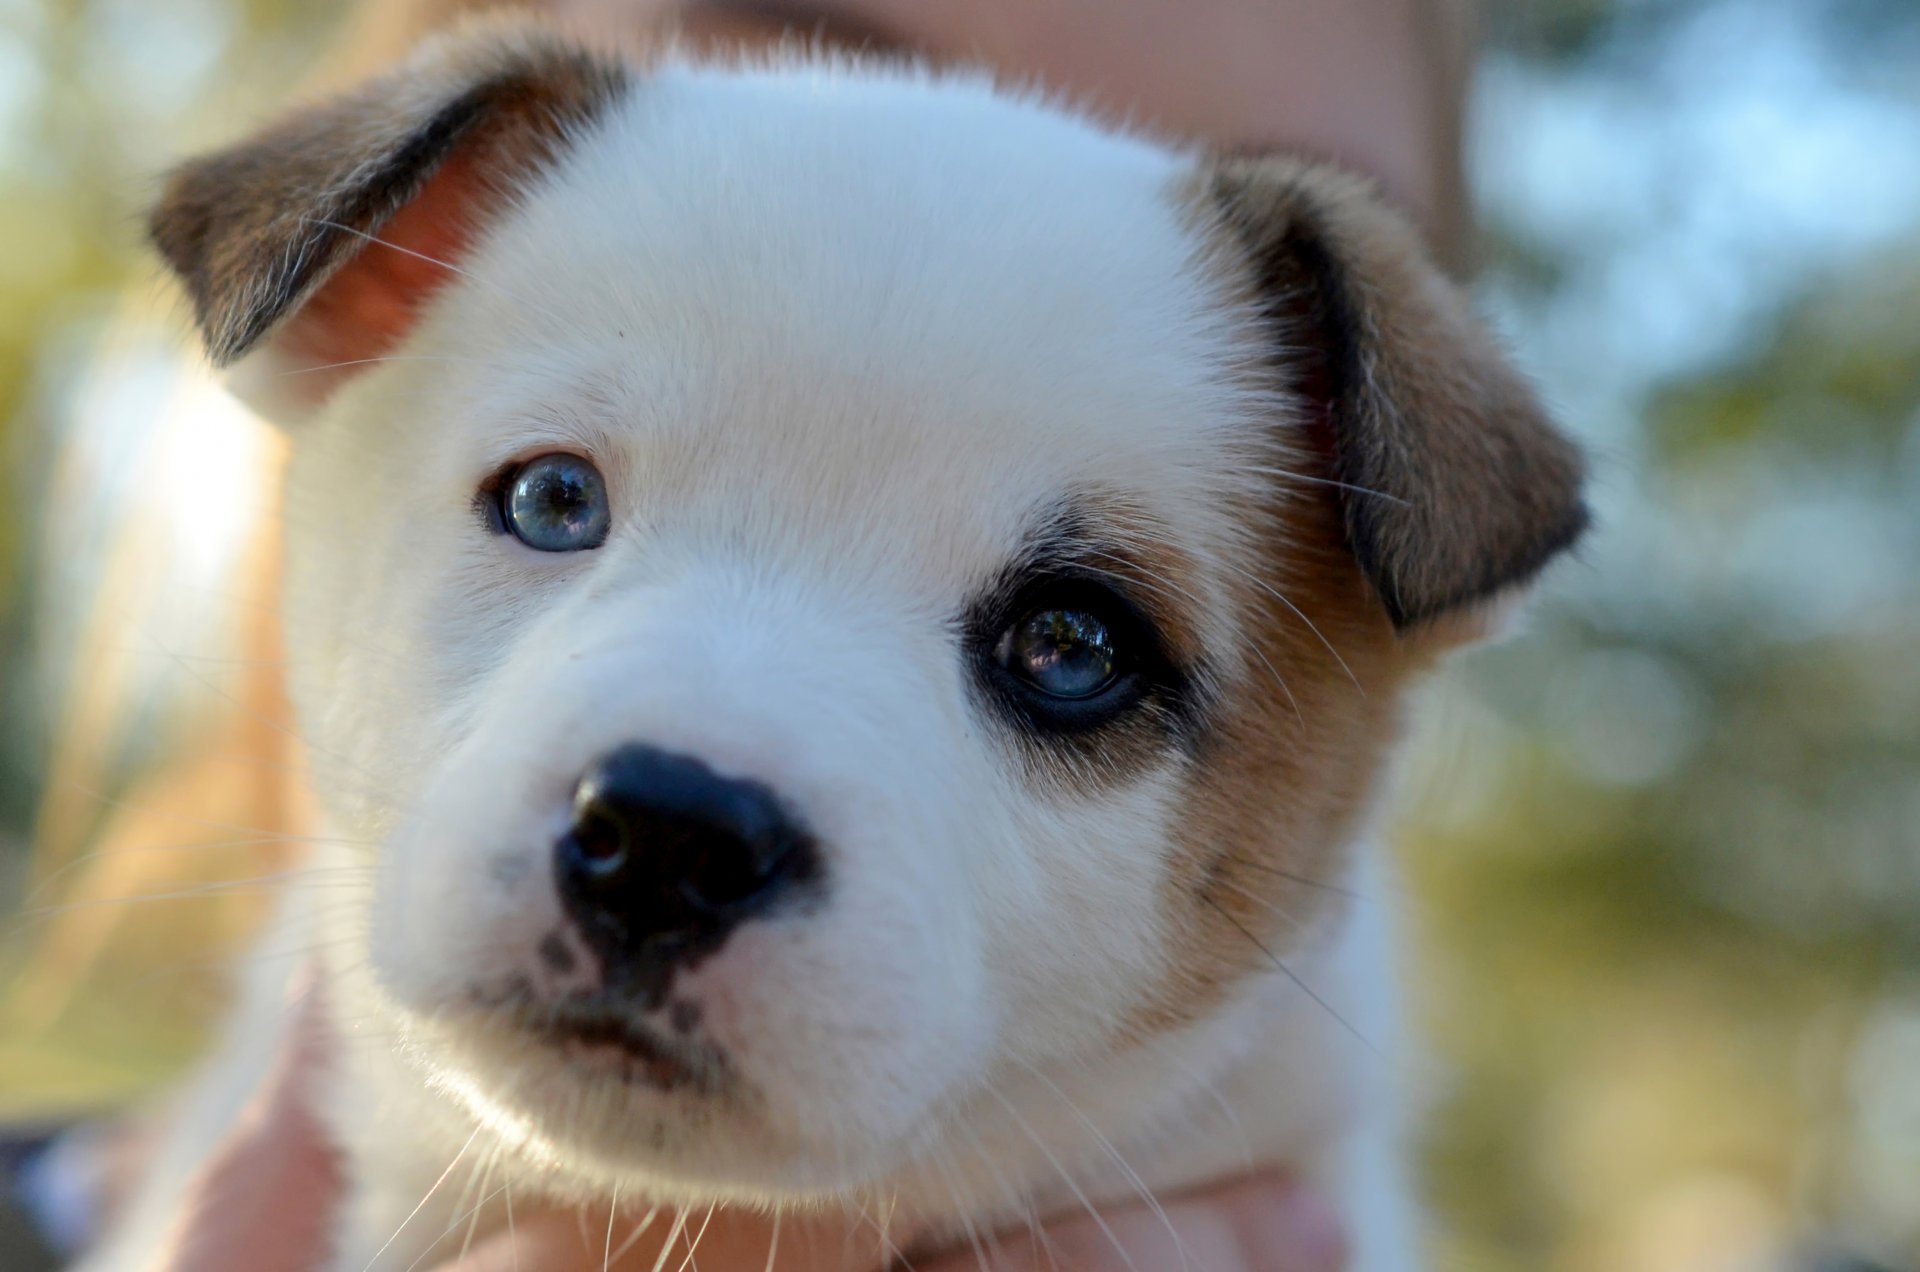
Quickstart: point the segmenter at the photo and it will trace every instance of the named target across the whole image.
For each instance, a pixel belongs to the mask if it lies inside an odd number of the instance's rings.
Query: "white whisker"
[[[504,1145],[496,1145],[489,1154],[479,1190],[483,1195],[481,1201],[475,1205],[470,1216],[466,1233],[456,1261],[464,1261],[470,1249],[478,1228],[481,1214],[485,1206],[498,1194],[487,1191],[494,1172],[504,1154]]]
[[[698,1246],[712,1220],[716,1207],[715,1203],[710,1203],[700,1226],[689,1241],[686,1255],[675,1272],[685,1272],[692,1266]]]
[[[407,1227],[420,1213],[449,1177],[465,1154],[479,1136],[480,1130],[477,1126],[454,1158],[384,1244],[379,1248],[368,1262],[363,1272],[370,1272]]]
[[[1366,691],[1346,661],[1313,621],[1293,602],[1272,585],[1245,568],[1227,559],[1223,564],[1265,592],[1295,615],[1321,643],[1357,690],[1364,696]]]
[[[1335,479],[1300,473],[1291,470],[1262,465],[1245,465],[1241,471],[1258,473],[1292,481],[1335,488],[1344,491],[1363,495],[1403,506],[1413,506],[1409,500],[1380,491]]]
[[[1105,1218],[1091,1202],[1077,1181],[1039,1135],[1035,1133],[1013,1104],[990,1082],[985,1088],[1001,1105],[1011,1119],[1059,1175],[1065,1185],[1088,1214],[1131,1272],[1140,1272],[1129,1253]]]
[[[1203,896],[1202,900],[1209,905],[1243,935],[1272,962],[1275,967],[1376,1057],[1382,1056],[1380,1050],[1320,994],[1311,987],[1264,942],[1216,901]]]
[[[1141,1200],[1165,1228],[1179,1255],[1182,1268],[1190,1272],[1192,1266],[1183,1241],[1157,1196],[1147,1186],[1144,1180],[1091,1118],[1068,1096],[1066,1092],[1036,1065],[1016,1057],[1018,1063],[1046,1086],[1085,1127],[1102,1150],[1122,1173]]]
[[[771,1238],[764,1272],[775,1272],[775,1267],[779,1245],[784,1211],[777,1208],[774,1212]]]
[[[663,1272],[675,1244],[685,1232],[686,1211],[677,1209],[674,1222],[662,1246],[651,1272]]]
[[[1137,573],[1144,577],[1151,590],[1157,590],[1160,594],[1184,601],[1197,612],[1206,610],[1204,604],[1188,589],[1165,577],[1163,573],[1153,571],[1137,563],[1099,551],[1092,551],[1086,554],[1096,559],[1109,560],[1129,571],[1099,571],[1110,576],[1139,583],[1131,578],[1131,573]],[[1255,641],[1248,641],[1246,647],[1265,668],[1285,697],[1296,716],[1304,723],[1304,717],[1297,699],[1287,682]]]
[[[651,1227],[659,1214],[660,1207],[656,1205],[650,1208],[623,1242],[619,1248],[613,1252],[611,1259],[616,1262],[625,1256]]]
[[[620,1185],[616,1182],[611,1194],[603,1251],[603,1272],[608,1272],[612,1263],[613,1236],[618,1209]]]

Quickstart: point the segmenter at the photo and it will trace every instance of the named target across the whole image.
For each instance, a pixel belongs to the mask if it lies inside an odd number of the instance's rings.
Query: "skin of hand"
[[[190,1184],[174,1228],[150,1265],[152,1272],[312,1272],[317,1251],[324,1249],[344,1179],[309,1098],[328,1051],[317,979],[309,971],[290,990],[288,1024],[274,1068],[219,1149]]]
[[[1424,0],[1212,0],[1174,5],[1122,0],[692,0],[683,7],[689,34],[770,38],[782,28],[820,29],[945,60],[987,62],[1013,79],[1036,78],[1099,110],[1226,146],[1287,145],[1334,157],[1373,174],[1447,246],[1455,184],[1452,128],[1459,112],[1446,78],[1444,49],[1465,28],[1442,23]],[[1112,1272],[1185,1266],[1208,1272],[1339,1272],[1347,1255],[1340,1219],[1323,1198],[1286,1177],[1268,1174],[1147,1206],[1066,1217],[1041,1229],[909,1265],[921,1272]],[[325,1043],[311,1009],[298,1011],[280,1065],[234,1132],[195,1182],[172,1240],[150,1267],[155,1272],[311,1272],[342,1186],[341,1172],[305,1099]],[[839,1216],[788,1216],[779,1222],[746,1210],[690,1216],[679,1232],[666,1219],[628,1244],[637,1216],[607,1217],[562,1210],[531,1214],[437,1272],[643,1272],[681,1264],[689,1237],[699,1233],[698,1263],[709,1272],[763,1272],[778,1240],[777,1272],[875,1272],[888,1264],[877,1229]],[[660,0],[554,0],[553,6],[599,29],[630,21],[636,28],[674,8]],[[683,1253],[661,1259],[670,1234]]]
[[[1144,124],[1167,135],[1229,149],[1288,148],[1327,158],[1371,175],[1423,228],[1442,260],[1459,258],[1465,249],[1459,157],[1462,92],[1480,0],[893,0],[545,0],[553,11],[588,32],[631,32],[642,46],[662,21],[673,18],[697,46],[758,46],[796,32],[855,49],[914,54],[936,62],[991,66],[1010,83],[1037,82],[1107,119]]]

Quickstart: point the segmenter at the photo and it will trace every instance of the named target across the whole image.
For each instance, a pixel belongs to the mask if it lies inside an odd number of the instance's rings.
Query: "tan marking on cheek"
[[[1235,604],[1248,638],[1237,665],[1225,665],[1209,725],[1181,799],[1167,821],[1173,829],[1162,902],[1167,970],[1123,1024],[1123,1036],[1136,1040],[1191,1022],[1217,1007],[1235,985],[1289,957],[1310,927],[1333,907],[1355,903],[1343,892],[1347,854],[1394,736],[1401,694],[1410,679],[1433,660],[1435,645],[1399,636],[1343,542],[1339,501],[1330,488],[1302,484],[1270,492],[1271,506],[1247,511],[1258,551],[1235,563]],[[1321,471],[1315,458],[1295,450],[1280,457],[1277,465],[1301,474]]]

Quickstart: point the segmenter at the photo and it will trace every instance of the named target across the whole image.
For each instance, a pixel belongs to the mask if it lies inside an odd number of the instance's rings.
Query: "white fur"
[[[895,1195],[902,1228],[941,1232],[1134,1192],[1133,1170],[1159,1190],[1265,1163],[1289,1162],[1323,1179],[1349,1209],[1361,1272],[1402,1272],[1417,1265],[1387,1077],[1373,1050],[1393,1053],[1388,898],[1379,861],[1353,847],[1366,897],[1284,947],[1289,967],[1347,1022],[1280,973],[1252,978],[1210,1017],[1141,1046],[1120,1047],[1115,1026],[1172,959],[1162,908],[1179,760],[1095,797],[1034,781],[969,689],[951,623],[1045,509],[1069,490],[1123,493],[1199,568],[1182,582],[1209,647],[1235,649],[1230,564],[1248,551],[1229,509],[1275,415],[1233,374],[1241,341],[1182,197],[1190,159],[968,81],[812,67],[741,73],[668,66],[649,73],[492,227],[396,359],[360,374],[297,429],[290,481],[287,619],[293,689],[337,846],[321,854],[271,945],[326,950],[329,997],[346,1041],[331,1108],[357,1184],[334,1267],[407,1269],[456,1215],[456,1185],[401,1224],[461,1148],[531,1195],[788,1202]],[[748,925],[678,986],[761,1098],[733,1105],[591,1079],[494,1023],[471,996],[516,974],[539,975],[533,945],[559,918],[546,863],[574,781],[596,756],[639,739],[779,790],[828,846],[829,891],[821,908]],[[589,454],[608,476],[617,529],[600,551],[538,555],[476,523],[474,489],[503,462],[557,447]],[[269,984],[175,1140],[178,1162],[205,1146],[257,1078],[280,1001]],[[89,1269],[131,1268],[168,1214],[176,1167]]]

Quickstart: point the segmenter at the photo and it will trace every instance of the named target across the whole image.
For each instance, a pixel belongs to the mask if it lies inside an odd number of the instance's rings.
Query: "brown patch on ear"
[[[1323,418],[1331,452],[1331,477],[1342,485],[1344,536],[1396,627],[1407,629],[1527,581],[1579,537],[1588,520],[1581,492],[1585,467],[1577,449],[1551,425],[1532,390],[1508,364],[1462,294],[1425,259],[1414,232],[1356,177],[1284,157],[1238,157],[1220,160],[1203,173],[1203,202],[1215,208],[1221,231],[1251,274],[1257,302],[1271,323],[1272,359]]]
[[[237,146],[176,169],[150,219],[151,239],[187,289],[211,357],[222,365],[243,356],[338,276],[340,286],[303,326],[303,357],[372,356],[403,334],[424,297],[449,274],[447,268],[406,253],[450,261],[466,243],[496,188],[526,177],[550,159],[567,130],[592,118],[627,83],[627,68],[546,34],[517,26],[484,26],[430,45],[403,68],[317,108],[296,115]],[[374,236],[399,245],[369,252]]]

